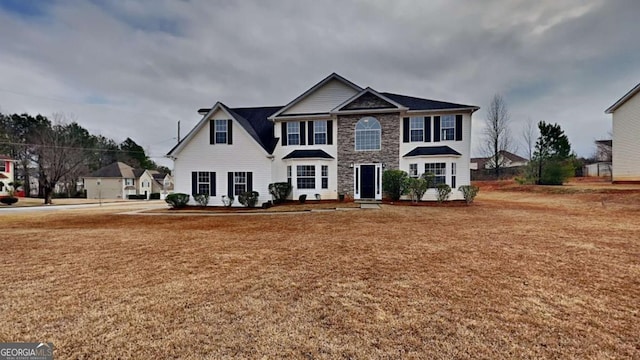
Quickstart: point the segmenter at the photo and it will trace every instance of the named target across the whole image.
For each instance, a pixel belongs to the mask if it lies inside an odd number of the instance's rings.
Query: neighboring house
[[[136,182],[138,185],[137,190],[137,194],[142,195],[149,199],[151,193],[160,193],[162,189],[158,185],[154,178],[154,176],[159,174],[159,171],[153,170],[135,169],[134,173],[136,176]]]
[[[613,129],[612,158],[612,181],[615,183],[640,183],[640,83],[617,101],[604,112],[607,114],[612,114]]]
[[[290,182],[293,186],[292,199],[304,194],[313,200],[317,194],[323,199],[337,199],[340,193],[357,199],[382,200],[382,171],[390,169],[402,169],[414,176],[427,172],[435,173],[437,182],[449,184],[453,188],[470,183],[469,162],[472,115],[479,107],[457,104],[376,91],[370,88],[363,88],[334,73],[318,83],[284,106],[239,108],[231,108],[220,102],[209,108],[199,110],[202,118],[183,140],[166,155],[174,160],[175,191],[189,194],[210,193],[210,205],[222,205],[222,196],[235,196],[245,191],[254,190],[260,193],[259,201],[264,202],[272,199],[268,192],[268,184],[275,182]],[[435,199],[436,191],[431,188],[424,199]],[[450,199],[462,199],[462,194],[455,189]]]
[[[173,177],[169,174],[156,173],[153,176],[155,182],[154,185],[154,192],[158,192],[161,194],[160,197],[161,199],[165,199],[167,194],[173,193],[174,186],[173,183]],[[157,191],[155,190],[157,186]]]
[[[498,162],[502,168],[507,168],[525,166],[528,164],[528,160],[522,157],[507,151],[501,149],[498,156]],[[493,157],[485,157],[483,158],[472,158],[471,160],[470,169],[474,170],[483,169],[495,169],[495,165]]]
[[[583,168],[583,176],[592,177],[610,177],[612,172],[612,140],[595,140],[596,147],[596,151],[593,163],[586,164]]]
[[[0,196],[9,196],[9,191],[13,189],[9,184],[14,182],[15,174],[13,160],[9,156],[5,155],[0,155]]]
[[[115,162],[95,171],[89,176],[84,178],[84,184],[87,191],[87,198],[94,199],[126,199],[128,195],[137,195],[136,180],[134,169],[130,166],[121,162]]]

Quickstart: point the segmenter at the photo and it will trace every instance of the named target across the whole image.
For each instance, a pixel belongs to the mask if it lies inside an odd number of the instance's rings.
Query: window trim
[[[313,138],[314,144],[319,145],[327,145],[328,141],[328,127],[327,120],[314,120],[313,123]],[[317,126],[321,124],[325,125],[323,126],[323,131],[318,131],[318,130]],[[324,141],[318,141],[318,135],[324,135]]]
[[[409,173],[408,171],[409,177],[415,178],[418,178],[418,163],[410,163],[409,166]],[[411,168],[414,167],[415,169],[415,172],[413,172],[414,169]]]
[[[215,144],[227,144],[228,142],[228,119],[215,119],[214,122],[214,138]],[[218,135],[221,135],[224,134],[224,141],[218,141]],[[220,127],[224,127],[224,131],[220,129],[222,128]]]
[[[443,141],[455,141],[456,139],[456,115],[448,114],[446,115],[441,115],[440,120],[440,140]],[[446,120],[448,121],[450,118],[452,122],[452,126],[449,126],[445,127],[444,125]],[[450,130],[450,138],[446,138],[445,134],[449,133],[444,130]]]
[[[237,196],[247,191],[248,185],[248,172],[244,171],[240,171],[242,172],[233,172],[233,184],[234,196]],[[244,182],[239,182],[238,180],[239,174],[243,174],[244,178]],[[244,191],[240,192],[237,191],[237,187],[242,184],[244,187]]]
[[[210,172],[204,171],[197,171],[197,181],[196,188],[198,192],[198,194],[208,194],[210,197],[211,195],[210,191],[211,187],[211,181]],[[205,186],[206,184],[206,191],[202,193],[201,186]],[[203,178],[206,177],[206,180]]]
[[[424,117],[409,117],[409,142],[424,142],[425,136],[425,122]],[[419,131],[422,135],[419,140],[414,140],[413,135],[414,130],[415,131]],[[417,127],[414,127],[414,122],[416,122]]]
[[[301,145],[301,135],[300,122],[292,121],[286,123],[287,129],[286,128],[287,134],[287,145],[297,146]],[[292,143],[292,136],[296,134],[296,143]],[[292,131],[292,128],[295,128],[296,131]]]
[[[359,119],[355,126],[354,137],[354,151],[380,151],[382,143],[381,136],[382,128],[379,120],[374,117],[369,116]],[[374,135],[377,139],[376,143],[377,148],[368,147],[364,148],[363,143],[366,138],[361,137],[366,135]],[[370,120],[373,120],[372,125],[368,124]],[[366,128],[358,128],[360,127],[364,127],[367,126]],[[359,142],[361,145],[359,149]],[[360,143],[358,139],[361,139]]]
[[[446,184],[446,171],[447,165],[446,167],[446,162],[433,162],[429,163],[425,163],[424,168],[425,169],[424,173],[432,173],[434,176],[434,187],[440,184]],[[435,171],[431,171],[428,167],[430,167],[433,166]]]
[[[328,174],[328,165],[321,165],[321,189],[328,189],[328,179],[329,181]]]
[[[316,165],[296,165],[296,189],[307,190],[316,189]],[[303,182],[304,186],[301,186],[301,179]],[[306,185],[304,182],[305,181],[309,182]]]

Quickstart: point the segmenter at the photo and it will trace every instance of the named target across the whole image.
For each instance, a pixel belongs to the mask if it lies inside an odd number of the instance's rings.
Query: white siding
[[[311,93],[282,114],[324,113],[327,113],[334,108],[357,93],[358,91],[339,80],[333,79]]]
[[[259,192],[260,195],[257,206],[266,201],[271,200],[268,190],[268,185],[271,181],[271,161],[267,156],[266,152],[244,129],[238,122],[233,122],[233,145],[221,144],[210,145],[209,140],[209,126],[208,122],[195,134],[191,140],[176,157],[174,164],[174,193],[180,193],[191,194],[191,171],[199,171],[216,172],[216,196],[210,196],[209,205],[223,206],[222,195],[227,195],[227,172],[253,172],[253,190]],[[227,119],[231,118],[224,111],[219,110],[208,119]],[[241,206],[236,198],[233,206]],[[196,204],[191,197],[190,204]]]
[[[87,199],[123,199],[123,180],[120,178],[100,178],[101,182],[99,186],[97,183],[98,178],[84,178],[85,189],[87,190]]]
[[[640,181],[640,93],[638,93],[628,100],[613,113],[613,148],[612,152],[613,158],[613,181]]]
[[[451,163],[456,163],[456,188],[452,190],[450,200],[454,200],[463,199],[462,193],[456,189],[461,185],[470,185],[470,168],[471,128],[472,115],[468,113],[463,114],[463,122],[462,141],[416,142],[412,142],[404,143],[402,137],[402,131],[400,131],[400,148],[399,161],[400,169],[409,173],[409,164],[414,163],[418,164],[418,174],[424,173],[424,163],[438,163],[442,162],[446,163],[446,180],[447,184],[451,185]],[[442,156],[432,156],[404,158],[403,156],[415,148],[423,146],[448,146],[462,155],[460,157]],[[448,113],[436,114],[432,113],[420,115],[411,113],[411,116],[431,116],[431,138],[433,141],[434,116],[440,116]],[[435,189],[429,189],[423,198],[425,200],[436,200],[436,193]],[[400,127],[402,130],[402,123]],[[399,121],[402,121],[402,117]]]

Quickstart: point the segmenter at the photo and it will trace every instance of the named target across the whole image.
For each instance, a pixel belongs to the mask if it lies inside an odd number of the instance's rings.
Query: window
[[[435,176],[434,181],[434,185],[446,183],[446,163],[425,163],[425,173],[430,173]]]
[[[2,160],[0,160],[0,172],[7,172],[6,162],[5,162]]]
[[[287,167],[287,182],[290,186],[292,183],[292,169],[290,165],[288,166]]]
[[[311,165],[297,165],[297,189],[315,189],[315,166]]]
[[[424,118],[420,117],[410,117],[410,142],[420,142],[424,141]]]
[[[197,175],[197,192],[198,194],[202,194],[211,195],[210,192],[210,185],[211,181],[210,174],[209,172],[198,172]]]
[[[327,144],[327,121],[315,121],[313,122],[314,130],[313,128],[314,134],[314,144]]]
[[[288,122],[286,123],[287,129],[287,139],[288,145],[300,145],[300,123],[298,122]]]
[[[227,128],[228,120],[215,120],[215,143],[218,144],[223,144],[227,143]]]
[[[419,177],[418,176],[418,164],[413,163],[415,164],[409,164],[409,176],[415,178]]]
[[[245,172],[234,172],[234,195],[238,196],[239,195],[247,191],[247,173]]]
[[[134,179],[128,178],[126,179],[125,180],[125,186],[133,186],[134,184]]]
[[[454,115],[443,115],[441,118],[441,140],[455,140],[455,125],[456,121]]]
[[[324,189],[328,189],[328,166],[326,165],[322,165],[321,168],[321,188]]]
[[[456,163],[452,163],[451,166],[451,187],[452,189],[456,189]]]
[[[355,151],[373,151],[381,149],[381,127],[379,121],[372,117],[365,117],[358,121],[355,127]]]

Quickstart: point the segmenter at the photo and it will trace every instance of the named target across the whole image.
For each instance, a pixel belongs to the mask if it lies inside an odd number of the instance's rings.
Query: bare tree
[[[530,160],[532,159],[533,153],[538,135],[538,129],[537,125],[531,118],[527,118],[527,120],[524,125],[521,132],[521,140],[524,146],[527,151],[527,159]]]
[[[510,128],[511,119],[505,102],[501,95],[495,94],[491,101],[487,112],[487,116],[485,121],[484,140],[485,153],[488,155],[490,165],[494,170],[496,178],[499,178],[502,168],[503,168],[505,157],[500,154],[505,151],[511,151],[513,146]]]
[[[79,126],[74,122],[67,124],[65,115],[61,114],[54,114],[52,117],[52,126],[39,131],[36,137],[35,161],[38,165],[40,174],[41,184],[43,188],[45,204],[52,204],[51,197],[56,185],[60,180],[73,173],[87,161],[87,152],[83,145],[83,139],[76,130]]]

